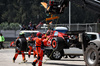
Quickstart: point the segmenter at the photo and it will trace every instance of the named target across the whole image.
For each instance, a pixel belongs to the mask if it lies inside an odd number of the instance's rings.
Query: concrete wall
[[[14,31],[16,30],[0,30],[0,34],[1,32],[5,38],[5,41],[16,41],[14,40],[18,37],[20,30]]]
[[[1,30],[0,32],[2,33],[4,37],[9,38],[7,37],[12,38],[18,37],[20,30],[14,31],[16,30]]]

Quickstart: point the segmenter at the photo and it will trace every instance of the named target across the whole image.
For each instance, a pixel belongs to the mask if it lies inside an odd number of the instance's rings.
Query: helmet
[[[18,35],[24,35],[24,32],[22,32]]]
[[[41,36],[41,33],[39,32],[35,35],[40,36]]]

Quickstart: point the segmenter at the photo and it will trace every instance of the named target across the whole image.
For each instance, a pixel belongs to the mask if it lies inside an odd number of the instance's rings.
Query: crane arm
[[[69,0],[85,8],[90,9],[99,14],[100,14],[100,0]]]
[[[85,8],[91,9],[92,10],[99,14],[100,14],[100,0],[59,0],[58,2],[52,1],[50,1],[48,5],[49,5],[48,7],[47,4],[43,3],[41,4],[48,10],[45,12],[49,13],[54,14],[62,14],[64,11],[65,7],[68,7],[69,1],[71,1]],[[50,5],[50,3],[51,3],[51,4]]]

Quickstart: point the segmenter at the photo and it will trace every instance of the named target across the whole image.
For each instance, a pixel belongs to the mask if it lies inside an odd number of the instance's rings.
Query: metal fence
[[[70,27],[71,32],[72,31],[81,30],[85,30],[87,32],[100,32],[100,23],[87,23],[83,24],[78,23],[74,24],[71,24]],[[69,24],[56,24],[53,26],[63,26],[69,28]]]
[[[88,32],[100,32],[100,23],[88,23],[82,24],[79,23],[75,24],[71,24],[71,31],[80,30],[84,30]],[[0,30],[0,31],[4,36],[5,37],[18,37],[20,30]],[[53,24],[52,26],[53,28],[59,26],[61,27],[62,26],[69,28],[69,24]]]

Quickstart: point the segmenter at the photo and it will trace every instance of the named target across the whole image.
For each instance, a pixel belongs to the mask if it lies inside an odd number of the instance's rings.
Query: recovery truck
[[[95,33],[93,36],[93,34],[83,31],[68,31],[66,34],[70,36],[78,36],[78,38],[76,39],[71,39],[67,36],[64,36],[64,39],[60,37],[53,37],[52,41],[51,39],[52,43],[50,44],[54,44],[49,47],[45,48],[47,55],[49,58],[54,60],[54,59],[58,60],[59,58],[60,60],[63,55],[64,57],[64,53],[68,55],[69,54],[71,58],[72,57],[73,58],[75,55],[79,55],[80,54],[76,54],[79,53],[80,53],[78,49],[77,53],[75,54],[73,53],[74,54],[70,54],[68,53],[69,52],[65,53],[64,49],[70,49],[71,47],[75,47],[79,49],[81,50],[81,53],[84,57],[84,59],[86,63],[87,66],[99,66],[100,64],[99,63],[99,59],[100,49],[99,51],[100,47],[100,40],[98,40],[98,37],[96,40],[96,36],[97,38],[98,36],[97,37]],[[56,45],[56,47],[52,47],[54,46],[53,45]],[[70,51],[75,51],[73,49]],[[73,55],[73,57],[71,56],[72,55]],[[90,36],[91,34],[91,38]]]
[[[90,39],[92,38],[90,38],[88,33],[85,33],[85,31],[68,31],[64,34],[57,31],[53,31],[52,35],[50,36],[49,34],[48,38],[49,36],[48,40],[49,39],[46,43],[45,40],[45,38],[43,42],[43,43],[45,47],[44,47],[46,55],[51,59],[57,59],[55,60],[61,59],[62,56],[64,56],[64,52],[63,49],[69,49],[70,47],[74,47],[73,46],[82,50],[84,58],[85,61],[87,66],[100,66],[99,62],[100,64],[100,54],[99,56],[100,52],[100,40],[95,40],[95,36],[94,35],[92,36],[93,40]],[[24,47],[23,46],[24,43],[24,46],[28,44],[25,44],[25,40],[21,39],[19,40],[18,40],[16,44],[19,45],[20,48]],[[70,39],[69,35],[70,36],[77,36],[77,39]],[[58,56],[55,57],[55,53],[56,55],[58,52]],[[59,55],[59,51],[60,53],[62,55]],[[25,50],[27,49],[25,48],[24,48]]]

